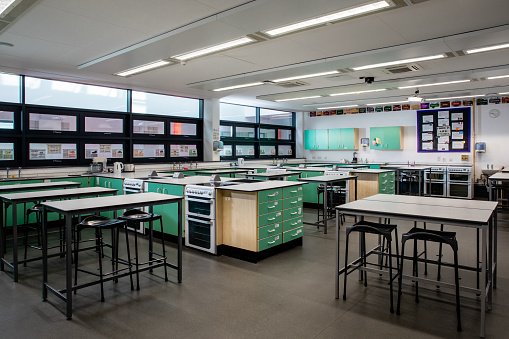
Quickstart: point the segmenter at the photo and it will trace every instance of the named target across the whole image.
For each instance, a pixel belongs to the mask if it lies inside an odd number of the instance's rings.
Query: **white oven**
[[[449,167],[447,170],[447,197],[469,199],[473,199],[473,182],[471,172],[471,167]]]
[[[215,209],[216,209],[215,198],[215,187],[213,182],[211,185],[187,185],[184,192],[185,196],[185,245],[187,246],[214,254],[217,254]]]
[[[123,188],[124,194],[128,195],[129,194],[135,194],[140,193],[144,191],[144,181],[145,180],[141,179],[126,178],[123,182]],[[145,232],[145,223],[141,222],[143,223],[136,223],[137,227],[136,229],[131,228],[133,227],[128,227],[128,229],[137,231],[139,233],[144,234]],[[141,210],[148,211],[146,207]]]
[[[206,198],[191,196],[193,195],[186,195],[185,204],[185,211],[186,215],[199,217],[209,219],[215,219],[215,198],[206,197]]]
[[[446,181],[447,173],[447,167],[431,167],[431,171],[425,171],[424,174],[425,178],[424,193],[426,195],[430,195],[436,197],[447,197],[447,185]]]

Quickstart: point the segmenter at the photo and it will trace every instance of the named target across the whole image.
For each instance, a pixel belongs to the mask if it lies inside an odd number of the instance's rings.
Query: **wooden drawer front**
[[[271,236],[282,233],[282,223],[276,223],[274,224],[258,228],[258,239],[262,239]]]
[[[282,201],[280,200],[273,200],[275,201],[271,201],[259,204],[258,213],[260,215],[269,213],[277,211],[280,211],[282,208]]]
[[[297,196],[302,196],[303,194],[303,186],[301,185],[302,186],[297,186],[287,187],[283,188],[283,198],[287,198]]]
[[[283,199],[283,209],[286,209],[296,207],[302,207],[303,199],[303,197],[301,196],[297,196],[295,197]]]
[[[258,227],[261,227],[280,222],[282,221],[282,211],[277,211],[279,212],[274,212],[262,215],[259,216],[259,220]]]
[[[303,226],[303,219],[302,217],[299,217],[295,218],[283,221],[283,232],[285,232]]]
[[[294,207],[296,208],[292,208],[283,210],[283,220],[286,220],[302,216],[303,208],[301,207]]]
[[[258,241],[258,251],[262,251],[269,248],[282,244],[282,240],[283,236],[282,234],[278,234],[273,236],[272,236],[259,240]]]
[[[299,227],[299,228],[288,231],[283,233],[283,242],[285,243],[295,239],[300,238],[303,236],[303,227]]]
[[[274,189],[272,190],[267,190],[258,192],[258,202],[261,203],[269,201],[277,200],[278,199],[282,199],[282,190],[280,189]]]

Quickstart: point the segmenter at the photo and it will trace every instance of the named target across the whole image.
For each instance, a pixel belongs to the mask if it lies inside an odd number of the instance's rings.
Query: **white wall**
[[[309,118],[308,114],[304,112],[303,125],[304,129],[359,128],[359,138],[369,137],[369,127],[404,126],[404,149],[399,151],[390,151],[372,150],[368,147],[360,147],[357,158],[368,159],[368,162],[411,162],[449,165],[454,164],[473,165],[475,155],[475,164],[476,178],[479,178],[481,173],[480,168],[486,168],[487,164],[493,164],[495,169],[504,166],[509,169],[509,104],[500,104],[496,105],[478,106],[473,107],[473,128],[475,133],[471,132],[471,151],[463,153],[417,153],[416,119],[416,110],[406,111],[371,113]],[[348,160],[352,160],[353,151],[317,151],[303,150],[304,157],[309,160],[334,161],[344,158]],[[474,153],[474,145],[475,141],[484,141],[487,145],[487,152],[483,154]],[[489,111],[494,108],[498,109],[501,113],[499,117],[494,119],[489,117]],[[461,161],[461,155],[469,155],[469,161]]]

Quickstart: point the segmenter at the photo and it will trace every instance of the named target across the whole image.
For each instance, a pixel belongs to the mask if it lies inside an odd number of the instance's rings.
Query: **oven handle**
[[[125,187],[124,188],[124,192],[139,193],[143,192],[142,191],[142,190],[133,189]]]
[[[207,221],[199,219],[191,218],[192,217],[187,217],[187,220],[198,222],[198,223],[211,224],[214,222],[212,221]]]
[[[211,204],[215,201],[213,199],[211,200],[207,200],[192,198],[186,197],[186,200],[191,201],[199,202],[203,203],[207,203]]]

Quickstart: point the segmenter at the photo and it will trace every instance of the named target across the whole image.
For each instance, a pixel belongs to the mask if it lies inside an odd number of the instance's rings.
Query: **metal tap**
[[[198,167],[198,163],[199,162],[195,161],[195,169],[199,168]]]
[[[6,168],[6,178],[9,178],[9,172],[10,168]]]
[[[19,167],[18,170],[18,178],[21,178],[21,171],[22,167]]]

